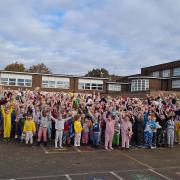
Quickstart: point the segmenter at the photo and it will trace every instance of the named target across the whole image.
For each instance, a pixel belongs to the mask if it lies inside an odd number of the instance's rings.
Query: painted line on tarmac
[[[172,180],[172,179],[156,171],[152,169],[148,169],[148,170],[161,177],[167,180]]]
[[[119,180],[125,180],[114,172],[112,171],[111,171],[110,174],[117,178]]]
[[[72,176],[79,176],[93,174],[107,174],[111,173],[112,174],[111,172],[118,173],[133,172],[140,171],[150,171],[160,176],[160,173],[159,173],[154,170],[165,169],[171,169],[180,168],[180,166],[171,166],[173,167],[168,167],[156,168],[140,169],[129,169],[118,171],[114,170],[113,172],[112,170],[107,172],[102,171],[96,172],[97,171],[91,172],[77,173],[67,174],[53,175],[45,176],[41,176],[27,177],[11,178],[7,180],[25,180],[38,179],[49,178],[64,177],[67,175]],[[168,180],[173,180],[161,174],[161,177],[164,176],[162,177]]]
[[[40,145],[41,149],[43,150],[45,154],[49,154],[48,150],[42,145]]]
[[[125,157],[126,157],[131,160],[149,169],[153,169],[154,168],[149,165],[140,161],[133,157],[127,154],[123,153],[120,151],[118,151],[119,153]]]
[[[72,178],[68,175],[70,174],[65,174],[65,176],[67,179],[68,180],[72,180]]]

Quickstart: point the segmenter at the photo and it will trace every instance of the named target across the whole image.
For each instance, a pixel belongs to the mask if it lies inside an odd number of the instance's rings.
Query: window
[[[131,83],[131,91],[145,91],[149,90],[149,80],[145,79],[135,79],[137,80],[132,80]]]
[[[158,71],[156,71],[152,73],[152,76],[155,77],[159,77],[160,76],[160,72]]]
[[[81,90],[97,90],[102,91],[103,89],[103,81],[102,80],[98,80],[86,79],[79,79],[78,89],[79,88]]]
[[[180,80],[173,80],[172,83],[172,88],[180,88]]]
[[[56,88],[65,89],[69,89],[70,85],[70,80],[69,78],[57,77],[53,77],[43,76],[42,79],[42,88]]]
[[[1,77],[1,83],[2,85],[11,86],[19,86],[23,87],[24,86],[28,87],[32,87],[32,77],[31,75],[27,75],[23,74],[25,75],[17,74],[13,74],[3,73],[0,75]]]
[[[26,79],[25,80],[25,86],[30,87],[32,86],[32,80]]]
[[[121,85],[113,84],[109,84],[108,86],[108,90],[111,91],[121,91]]]
[[[180,67],[176,68],[174,68],[173,72],[173,76],[180,76]]]
[[[170,70],[169,69],[167,70],[163,70],[162,73],[162,77],[170,77]]]
[[[8,85],[8,78],[1,78],[1,84],[4,85]]]
[[[49,88],[55,88],[55,86],[56,82],[54,81],[49,81]]]
[[[48,88],[48,81],[42,81],[42,88]]]
[[[12,78],[9,78],[9,85],[14,85],[15,87],[16,83],[16,79]]]
[[[24,86],[24,84],[25,80],[23,79],[18,79],[17,81],[17,85],[20,86]]]

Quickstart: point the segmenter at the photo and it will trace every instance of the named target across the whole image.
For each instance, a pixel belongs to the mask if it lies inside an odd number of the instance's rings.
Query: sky
[[[180,59],[180,27],[179,23],[180,11],[180,0],[37,0],[0,0],[0,69],[4,69],[7,64],[14,62],[24,63],[26,67],[40,63],[44,63],[50,68],[53,73],[64,74],[83,75],[94,68],[106,68],[111,74],[122,75],[127,75],[140,73],[140,68],[162,63],[169,62]]]

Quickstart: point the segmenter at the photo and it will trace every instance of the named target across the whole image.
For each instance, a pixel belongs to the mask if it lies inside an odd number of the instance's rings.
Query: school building
[[[78,76],[69,75],[53,74],[44,74],[34,73],[20,72],[4,71],[0,71],[0,84],[6,88],[15,89],[21,88],[26,89],[33,89],[40,86],[43,91],[47,91],[83,93],[91,93],[95,91],[105,95],[118,96],[144,97],[148,94],[157,94],[161,91],[168,94],[175,91],[180,98],[180,60],[177,61],[175,61],[163,64],[142,68],[140,74],[133,75],[124,77],[111,78],[101,78]]]

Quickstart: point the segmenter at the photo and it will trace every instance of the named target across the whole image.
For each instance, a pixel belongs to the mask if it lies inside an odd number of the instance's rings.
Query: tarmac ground
[[[65,147],[62,149],[55,149],[54,147],[34,146],[35,147],[27,146],[22,143],[13,141],[7,142],[0,140],[0,180],[159,180],[163,179],[170,180],[180,180],[180,145],[176,145],[175,148],[169,149],[170,148],[145,149],[133,147],[129,150],[123,150],[117,147],[114,151],[104,150],[103,146],[97,149],[90,146],[82,146],[77,148],[71,147]]]

